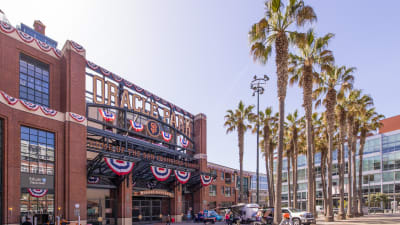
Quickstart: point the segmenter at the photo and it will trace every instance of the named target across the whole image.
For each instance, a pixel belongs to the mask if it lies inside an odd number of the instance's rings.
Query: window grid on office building
[[[19,98],[36,104],[45,106],[49,107],[49,65],[43,63],[37,60],[23,54],[20,54],[20,71],[19,75],[20,79],[20,83]]]

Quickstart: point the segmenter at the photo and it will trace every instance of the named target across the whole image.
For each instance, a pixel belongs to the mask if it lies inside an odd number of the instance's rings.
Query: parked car
[[[216,211],[212,210],[210,210],[208,211],[208,215],[207,217],[211,218],[215,218],[215,221],[223,221],[224,217],[223,219],[223,216],[219,215]]]
[[[293,225],[309,224],[314,223],[316,222],[314,217],[312,213],[304,211],[299,209],[291,208],[283,208],[282,211],[282,213],[289,213],[290,215],[291,220],[293,221]]]
[[[384,213],[384,209],[383,208],[375,207],[371,207],[370,209],[369,207],[368,213]]]
[[[259,206],[258,204],[246,204],[242,203],[240,204],[231,206],[230,209],[233,213],[233,223],[237,223],[235,222],[239,221],[244,224],[253,222],[257,221],[257,211],[258,213],[260,207]]]

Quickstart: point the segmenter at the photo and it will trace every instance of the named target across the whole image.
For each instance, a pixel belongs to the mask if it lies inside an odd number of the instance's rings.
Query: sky
[[[203,113],[207,115],[207,141],[208,161],[239,169],[237,133],[227,134],[223,124],[226,110],[236,108],[240,99],[247,105],[256,104],[256,98],[251,95],[250,83],[254,75],[261,76],[265,74],[271,78],[266,85],[266,91],[260,98],[260,110],[272,105],[274,111],[278,111],[275,64],[273,58],[265,65],[253,62],[249,49],[248,32],[252,24],[260,20],[264,14],[264,0],[177,0],[159,1],[153,0],[99,1],[1,1],[0,8],[13,26],[23,23],[32,26],[34,20],[39,18],[46,26],[46,35],[58,42],[58,48],[61,50],[66,40],[73,40],[85,47],[87,59],[109,70],[194,114]],[[311,25],[320,37],[328,32],[336,34],[329,47],[334,54],[337,65],[353,66],[357,68],[355,87],[372,96],[378,112],[390,117],[399,114],[399,107],[397,98],[400,94],[400,78],[397,66],[400,62],[399,28],[400,16],[398,12],[400,1],[388,0],[383,4],[379,1],[365,0],[337,0],[333,1],[308,0],[304,1],[313,7],[318,17],[317,23]],[[244,170],[256,171],[256,136],[248,133],[245,138]],[[298,108],[302,116],[302,91],[295,86],[288,89],[285,112],[289,113]],[[265,165],[260,158],[260,171],[265,173]]]

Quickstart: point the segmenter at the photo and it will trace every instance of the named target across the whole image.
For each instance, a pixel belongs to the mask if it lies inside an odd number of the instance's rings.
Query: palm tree
[[[301,119],[298,115],[298,110],[295,110],[293,114],[289,114],[286,118],[288,122],[288,132],[291,138],[290,142],[291,144],[292,152],[291,150],[292,162],[292,171],[293,191],[293,207],[296,208],[297,204],[297,158],[299,153],[298,144],[298,136]],[[290,203],[288,206],[290,207]]]
[[[334,150],[334,146],[335,124],[336,121],[335,108],[337,104],[337,100],[338,96],[343,96],[345,92],[351,89],[354,78],[352,74],[354,68],[348,68],[345,67],[330,66],[326,68],[326,71],[321,74],[321,78],[319,82],[319,87],[316,89],[315,94],[317,96],[326,96],[323,100],[324,104],[326,108],[326,117],[328,137],[328,149],[327,162],[328,182],[327,201],[328,199],[327,208],[327,212],[326,221],[333,221],[333,211],[332,188],[332,154]],[[323,102],[320,98],[319,102]],[[318,101],[316,105],[319,105]]]
[[[289,0],[286,7],[281,0],[270,0],[265,3],[266,9],[265,17],[261,19],[258,23],[254,24],[249,32],[249,36],[251,44],[251,53],[254,59],[259,61],[264,64],[267,62],[274,46],[275,50],[275,59],[277,70],[277,81],[279,105],[279,125],[278,146],[277,155],[278,153],[277,168],[277,183],[276,181],[274,224],[278,224],[281,220],[281,197],[282,185],[281,181],[282,171],[283,140],[284,136],[284,123],[285,113],[284,113],[286,93],[288,78],[289,39],[288,34],[292,25],[302,26],[309,22],[316,20],[316,16],[312,8],[305,5],[303,0]]]
[[[265,157],[266,173],[268,185],[269,202],[269,206],[272,207],[273,205],[273,190],[272,186],[273,182],[273,175],[271,172],[271,168],[274,165],[270,163],[270,155],[274,155],[271,149],[271,140],[272,135],[271,135],[274,124],[277,120],[277,118],[272,115],[272,107],[267,107],[264,112],[262,111],[259,112],[260,123],[261,127],[260,133],[263,139],[261,141],[260,145]],[[253,134],[258,129],[254,128],[253,128]]]
[[[240,201],[243,201],[243,165],[244,143],[244,135],[247,130],[251,128],[250,121],[254,120],[255,116],[252,111],[254,107],[253,105],[245,106],[242,101],[239,101],[238,107],[235,111],[231,110],[227,110],[227,114],[225,116],[225,121],[224,125],[227,129],[226,132],[227,134],[237,130],[238,138],[239,153],[240,171],[240,190],[239,197]]]
[[[381,125],[380,120],[384,118],[384,116],[375,112],[375,108],[371,108],[367,110],[362,110],[359,116],[360,126],[360,137],[359,158],[358,191],[358,214],[362,216],[363,214],[363,209],[362,211],[363,206],[362,185],[362,180],[363,176],[362,174],[363,152],[364,148],[366,139],[368,133],[372,131],[376,131]],[[365,105],[363,105],[363,109],[364,108],[368,107]]]
[[[312,163],[313,154],[312,143],[312,100],[313,84],[317,81],[319,74],[315,70],[315,66],[322,67],[322,68],[329,63],[332,63],[334,59],[331,51],[326,50],[330,39],[335,35],[329,33],[319,39],[311,28],[307,33],[292,33],[291,37],[294,41],[298,50],[298,55],[290,54],[290,64],[289,71],[292,75],[290,80],[290,84],[298,83],[303,90],[303,106],[305,110],[307,146],[307,163],[309,180],[308,181],[308,194],[307,209],[310,211],[315,208],[313,198],[315,195],[312,190],[314,185]]]

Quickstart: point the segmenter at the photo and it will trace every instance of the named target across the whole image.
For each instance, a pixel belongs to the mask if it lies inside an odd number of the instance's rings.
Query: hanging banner
[[[163,131],[161,132],[162,134],[163,140],[167,142],[171,141],[172,137],[173,136],[169,133]]]
[[[139,132],[143,131],[144,127],[141,123],[133,122],[135,121],[130,120],[130,122],[132,129],[133,129],[137,132]]]
[[[100,114],[105,121],[110,122],[114,121],[116,117],[114,113],[108,110],[100,109],[100,108],[98,109]]]
[[[133,162],[126,161],[109,158],[105,157],[104,159],[109,168],[116,174],[120,176],[128,174],[132,171],[134,164]]]
[[[183,184],[187,183],[189,181],[191,173],[190,172],[182,171],[175,170],[175,172],[174,170],[175,176],[180,183]]]
[[[97,177],[91,176],[93,177],[89,177],[87,181],[89,185],[90,184],[95,184],[99,183],[100,179],[101,178]]]
[[[180,142],[181,140],[182,147],[187,148],[189,144],[189,142],[186,138],[182,137],[180,137]]]
[[[202,185],[205,186],[207,186],[211,184],[213,180],[213,177],[212,176],[204,175],[200,175]]]
[[[168,179],[171,173],[171,169],[161,167],[151,166],[151,170],[155,178],[159,181],[164,181]]]
[[[48,191],[48,189],[37,189],[29,188],[28,191],[32,197],[34,197],[38,198],[42,197],[46,195]]]

